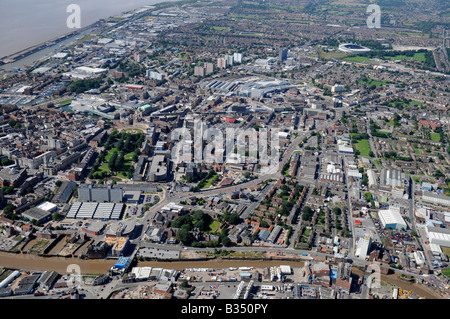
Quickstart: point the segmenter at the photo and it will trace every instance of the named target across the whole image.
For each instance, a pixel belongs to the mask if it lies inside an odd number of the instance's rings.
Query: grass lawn
[[[389,57],[385,56],[384,59],[389,60],[407,60],[411,59],[415,60],[419,62],[426,62],[425,53],[415,53],[413,57],[409,57],[405,55],[398,55],[391,57]]]
[[[421,184],[422,182],[422,181],[420,177],[413,176],[412,179],[413,179],[415,183]]]
[[[388,82],[380,80],[375,80],[368,78],[366,78],[368,79],[364,81],[362,80],[358,81],[363,84],[365,83],[369,85],[373,85],[378,86],[388,85]]]
[[[442,273],[446,276],[450,276],[450,268],[446,268],[442,270]]]
[[[422,154],[422,153],[417,146],[412,146],[414,150],[415,154],[420,154],[418,155]]]
[[[370,142],[366,139],[362,139],[364,140],[359,140],[357,144],[357,147],[359,151],[361,156],[369,156],[369,154],[371,150],[369,143]]]
[[[352,62],[357,62],[361,63],[366,62],[371,60],[370,58],[362,56],[355,56],[351,57],[347,57],[342,60]]]
[[[430,134],[431,138],[432,141],[436,142],[440,142],[440,134],[431,132]]]
[[[215,233],[220,226],[222,224],[218,221],[214,221],[209,225],[210,231],[210,233]]]
[[[66,100],[68,101],[64,101],[60,103],[60,106],[64,106],[69,105],[74,101],[72,100]]]
[[[132,152],[125,154],[124,158],[125,160],[122,170],[118,172],[117,176],[123,178],[128,178],[126,174],[127,170],[128,171],[132,164],[132,159],[134,154],[135,153]],[[109,168],[109,161],[114,151],[117,151],[117,148],[111,148],[108,153],[105,157],[105,160],[99,168],[99,171],[105,171],[108,175],[112,173],[111,172]]]
[[[217,182],[220,177],[219,175],[214,175],[213,177],[208,180],[205,184],[205,186],[201,189],[206,189],[210,187],[215,183]]]

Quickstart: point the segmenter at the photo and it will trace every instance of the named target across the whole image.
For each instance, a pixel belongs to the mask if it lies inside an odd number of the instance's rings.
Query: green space
[[[362,56],[352,56],[342,59],[345,61],[352,62],[356,62],[363,63],[371,60],[370,58]]]
[[[419,62],[425,62],[426,60],[425,53],[414,53],[412,56],[408,56],[403,54],[399,54],[394,56],[388,56],[384,57],[385,59],[393,61],[398,60],[403,60],[401,61],[409,60],[413,59]]]
[[[391,61],[400,60],[404,61],[407,60],[414,61],[420,63],[424,69],[433,69],[436,67],[432,51],[425,50],[424,48],[420,50],[416,50],[398,51],[392,50],[388,51],[384,50],[373,50],[369,52],[362,53],[361,55],[370,58],[377,58],[387,60],[393,60]]]
[[[210,28],[213,30],[218,31],[222,31],[229,32],[231,29],[228,27],[224,27],[214,26]]]
[[[70,105],[73,101],[71,98],[70,100],[64,101],[60,103],[60,106],[65,106]]]
[[[220,176],[216,174],[216,175],[213,176],[208,179],[205,184],[202,188],[202,189],[206,189],[210,187],[215,184],[218,180]]]
[[[432,132],[430,133],[431,139],[432,141],[436,142],[440,142],[440,135],[441,134]]]
[[[369,143],[370,142],[366,139],[361,139],[363,140],[359,140],[357,144],[357,148],[361,156],[369,156],[369,154],[371,150]]]
[[[217,231],[221,224],[219,221],[214,221],[209,225],[209,229],[211,233],[215,233]]]
[[[142,133],[127,133],[127,131],[123,131],[119,133],[115,129],[108,138],[104,146],[104,148],[100,153],[89,175],[89,178],[94,179],[102,179],[115,176],[126,179],[131,177],[134,171],[133,163],[136,162],[140,153],[140,147],[144,141],[145,135]]]
[[[419,106],[425,104],[422,102],[411,100],[404,98],[395,98],[391,100],[381,103],[383,105],[388,106],[393,108],[402,109],[408,108],[414,106]]]
[[[362,84],[366,84],[370,86],[377,86],[375,87],[382,86],[390,84],[386,81],[380,80],[376,80],[369,78],[365,76],[363,76],[359,82]]]

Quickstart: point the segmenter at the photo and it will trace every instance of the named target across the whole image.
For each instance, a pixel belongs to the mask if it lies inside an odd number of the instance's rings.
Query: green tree
[[[109,169],[112,171],[116,171],[116,162],[118,155],[117,151],[114,151],[109,160],[108,165]]]
[[[182,228],[177,232],[177,236],[176,237],[178,241],[186,245],[187,244],[190,242],[190,233],[186,228]]]

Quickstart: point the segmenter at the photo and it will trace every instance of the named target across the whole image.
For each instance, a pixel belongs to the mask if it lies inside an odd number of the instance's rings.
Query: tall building
[[[227,61],[227,65],[232,66],[234,63],[234,56],[232,55],[226,55],[225,57]]]
[[[205,76],[205,74],[206,68],[203,66],[195,66],[194,71],[194,75],[197,76],[201,77]]]
[[[134,60],[139,63],[142,61],[142,58],[140,54],[138,53],[134,53]]]
[[[280,50],[279,53],[279,58],[282,62],[283,61],[287,60],[288,50],[287,48],[284,48]]]
[[[242,54],[240,53],[235,52],[233,56],[234,60],[234,62],[238,63],[242,63]]]
[[[218,58],[217,63],[218,68],[222,69],[227,68],[228,64],[227,63],[227,59],[226,59],[222,57],[223,58]]]
[[[206,74],[208,74],[206,75],[210,74],[214,72],[214,65],[215,64],[211,63],[207,62],[209,63],[205,63]]]

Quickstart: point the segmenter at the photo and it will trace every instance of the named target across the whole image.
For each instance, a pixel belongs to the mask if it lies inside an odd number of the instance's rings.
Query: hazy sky
[[[39,0],[0,0],[0,58],[26,48],[46,41],[75,30],[67,28],[66,22],[71,13],[67,13],[67,7],[71,4],[76,4],[80,6],[81,12],[81,26],[84,27],[100,19],[119,14],[119,13],[147,5],[151,5],[163,1],[159,0],[47,0],[43,1]]]

